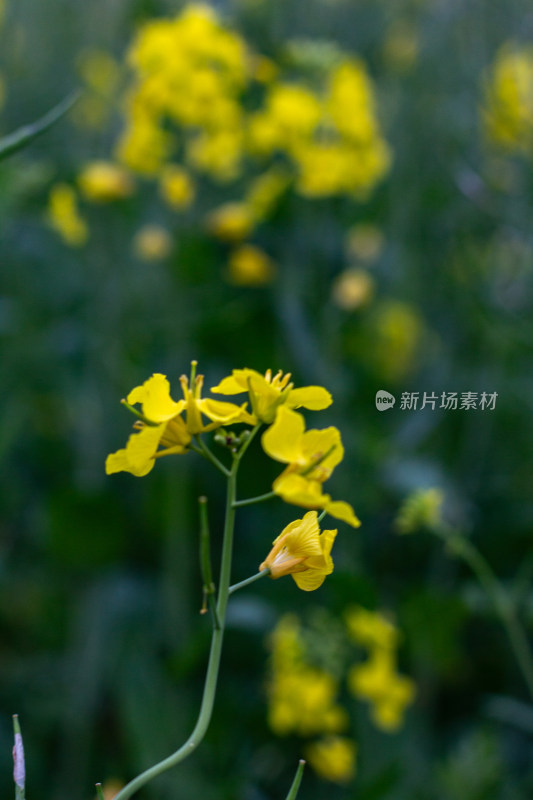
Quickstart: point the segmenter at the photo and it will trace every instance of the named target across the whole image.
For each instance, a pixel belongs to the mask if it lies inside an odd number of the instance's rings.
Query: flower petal
[[[140,386],[134,388],[129,394],[126,401],[131,405],[141,402],[143,414],[149,419],[155,422],[164,422],[175,416],[182,411],[185,406],[184,401],[174,402],[170,396],[170,385],[165,375],[157,373],[152,376]]]
[[[362,524],[355,514],[353,508],[349,504],[344,501],[331,501],[325,506],[327,513],[335,518],[343,521],[355,528],[359,527]]]
[[[246,411],[245,405],[241,406],[231,403],[216,400],[209,398],[197,401],[198,405],[202,413],[206,415],[208,418],[221,424],[228,424],[242,422],[253,425],[255,422],[255,418]]]
[[[331,394],[325,388],[318,386],[309,386],[293,389],[290,393],[287,402],[288,406],[292,408],[304,407],[311,410],[321,410],[330,406],[333,401]]]
[[[262,446],[266,453],[272,458],[283,463],[300,463],[303,456],[301,442],[305,427],[304,419],[301,415],[281,405],[278,410],[275,421],[265,432],[262,437]]]
[[[306,508],[314,509],[326,507],[331,499],[329,495],[323,494],[321,484],[316,481],[311,481],[292,471],[286,470],[274,481],[273,488],[274,492],[283,498],[284,501]]]

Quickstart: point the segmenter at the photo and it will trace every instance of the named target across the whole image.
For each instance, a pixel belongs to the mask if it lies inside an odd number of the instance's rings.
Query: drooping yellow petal
[[[322,493],[322,487],[319,482],[309,480],[288,468],[274,481],[273,488],[274,492],[280,496],[284,501],[290,503],[306,508],[324,508],[331,500],[330,496]]]
[[[360,527],[361,523],[350,504],[344,501],[331,501],[325,506],[326,512],[335,518],[343,521],[355,528]]]
[[[292,408],[304,407],[310,410],[321,410],[330,406],[333,401],[331,395],[325,388],[318,386],[309,386],[291,390],[286,403]]]
[[[242,393],[248,391],[246,380],[244,373],[252,372],[249,370],[234,370],[231,376],[226,377],[217,385],[211,388],[211,392],[228,395],[232,395]]]
[[[277,413],[275,422],[266,430],[262,437],[262,446],[266,453],[272,458],[283,463],[291,463],[300,464],[303,460],[301,441],[305,428],[303,416],[281,405]]]
[[[322,549],[319,542],[319,536],[320,532],[317,517],[316,511],[309,511],[303,518],[288,526],[276,540],[277,541],[284,538],[284,546],[290,551],[293,556],[298,557],[302,556],[306,558],[322,555]]]
[[[145,426],[137,433],[132,434],[128,440],[126,448],[108,456],[106,463],[106,473],[110,474],[120,471],[126,471],[138,477],[145,475],[151,470],[154,464],[154,457],[165,428],[164,424],[156,426]]]
[[[143,414],[149,419],[155,422],[165,422],[181,412],[186,404],[182,401],[174,402],[170,396],[170,385],[165,375],[156,373],[141,385],[133,389],[129,394],[126,401],[131,405],[141,402]]]

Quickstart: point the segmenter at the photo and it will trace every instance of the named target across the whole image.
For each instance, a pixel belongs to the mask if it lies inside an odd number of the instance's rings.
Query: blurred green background
[[[224,486],[196,456],[163,460],[148,477],[104,476],[104,457],[124,444],[131,422],[118,400],[156,371],[168,375],[177,396],[178,378],[196,357],[208,388],[238,367],[291,371],[297,385],[324,384],[336,403],[308,424],[340,427],[347,455],[331,482],[332,495],[350,501],[364,524],[356,532],[339,523],[334,573],[315,594],[301,593],[290,579],[259,582],[232,599],[216,712],[206,741],[191,759],[138,794],[147,800],[284,798],[305,741],[299,736],[278,737],[267,725],[268,635],[285,612],[339,620],[354,603],[387,613],[402,633],[398,667],[418,688],[399,731],[389,734],[373,726],[365,703],[343,694],[359,756],[356,778],[338,786],[307,770],[300,797],[370,800],[518,800],[532,796],[533,707],[503,630],[472,574],[427,533],[405,538],[395,534],[394,519],[407,495],[434,486],[444,491],[443,517],[470,537],[507,587],[527,628],[533,624],[531,535],[533,458],[531,301],[533,294],[533,14],[521,0],[308,0],[236,0],[214,4],[223,21],[255,51],[291,74],[289,41],[306,40],[303,70],[326,69],[332,45],[363,60],[373,83],[377,116],[391,153],[390,169],[365,197],[304,197],[290,187],[249,239],[270,259],[260,281],[237,277],[229,265],[232,247],[211,233],[205,219],[216,206],[243,197],[245,178],[225,184],[197,175],[195,203],[180,212],[164,204],[151,178],[135,177],[136,193],[114,203],[95,204],[82,197],[75,181],[88,162],[113,159],[131,79],[125,56],[136,31],[150,18],[176,15],[184,4],[154,0],[95,0],[85,5],[64,0],[6,0],[0,32],[1,135],[37,118],[79,86],[85,94],[72,112],[29,148],[0,164],[0,448],[2,484],[0,499],[0,792],[11,797],[11,714],[19,713],[26,745],[29,800],[89,800],[96,780],[124,782],[177,747],[191,730],[200,698],[210,631],[200,609],[196,497],[208,494],[213,532],[222,525]],[[235,580],[251,575],[295,510],[275,500],[238,515]],[[506,142],[486,130],[493,66],[506,47],[520,50],[517,134]],[[74,187],[88,232],[87,241],[70,247],[50,224],[49,197],[57,183]],[[494,410],[400,409],[402,392],[498,392]],[[240,482],[242,497],[268,491],[277,468],[255,447]],[[113,68],[95,88],[83,65],[94,52],[111,56]],[[145,225],[157,226],[156,251],[140,247],[138,235]],[[382,388],[396,395],[395,408],[378,412],[374,394]]]

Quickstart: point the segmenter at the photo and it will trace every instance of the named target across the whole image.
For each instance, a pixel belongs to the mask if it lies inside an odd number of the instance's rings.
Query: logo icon
[[[396,401],[395,397],[387,391],[383,390],[379,390],[376,394],[375,399],[376,408],[381,411],[387,410],[393,407]]]

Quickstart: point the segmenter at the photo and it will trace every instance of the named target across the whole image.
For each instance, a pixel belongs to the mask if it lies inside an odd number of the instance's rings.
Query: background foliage
[[[222,16],[257,50],[278,61],[289,39],[325,40],[363,58],[374,82],[379,118],[393,157],[390,172],[367,200],[285,198],[256,237],[275,264],[276,274],[262,286],[239,285],[229,279],[227,246],[206,232],[205,215],[225,189],[204,184],[195,210],[177,213],[162,205],[150,180],[120,204],[82,208],[91,232],[86,246],[69,248],[50,226],[46,211],[52,185],[73,184],[85,163],[110,156],[123,124],[120,97],[128,81],[125,54],[138,25],[148,18],[177,13],[180,3],[137,0],[77,4],[59,0],[20,0],[5,7],[0,36],[3,135],[40,115],[76,87],[85,85],[83,55],[95,50],[111,54],[117,63],[117,94],[98,100],[88,87],[97,124],[84,104],[23,153],[0,164],[0,363],[2,491],[0,499],[0,701],[0,777],[2,796],[10,796],[11,712],[21,715],[28,762],[28,795],[50,800],[89,798],[95,780],[124,781],[174,748],[189,733],[201,688],[210,629],[197,612],[202,601],[196,548],[198,494],[209,495],[213,530],[220,525],[221,487],[194,457],[162,464],[143,481],[127,475],[104,477],[104,458],[123,443],[130,422],[117,401],[156,370],[176,381],[194,356],[211,386],[237,366],[291,370],[299,385],[325,384],[336,397],[327,423],[340,427],[347,454],[334,493],[351,501],[364,524],[359,531],[341,530],[335,546],[335,572],[315,595],[301,594],[291,580],[258,583],[233,599],[219,696],[208,740],[193,758],[142,792],[148,798],[271,798],[283,796],[303,746],[300,737],[277,738],[267,725],[266,676],[268,634],[285,611],[339,618],[354,603],[387,612],[403,632],[399,668],[416,682],[418,695],[399,733],[385,733],[372,726],[366,705],[345,697],[359,751],[356,781],[336,787],[307,771],[300,796],[440,800],[524,798],[530,795],[533,715],[525,687],[490,604],[470,573],[429,536],[398,537],[393,522],[404,498],[416,488],[441,487],[446,519],[469,534],[515,597],[524,621],[531,627],[532,430],[531,426],[532,172],[530,147],[502,148],[487,138],[482,110],[491,67],[506,41],[530,46],[533,20],[525,2],[385,0],[237,0],[216,5]],[[276,502],[240,514],[235,577],[251,575],[287,519],[286,511]],[[495,410],[400,410],[401,392],[498,392]],[[134,237],[146,223],[161,226],[170,234],[171,250],[159,260],[141,258]],[[276,472],[255,449],[242,483],[242,495],[266,492]],[[396,394],[395,409],[379,414],[373,399],[380,388]],[[358,274],[354,301],[343,279]]]

